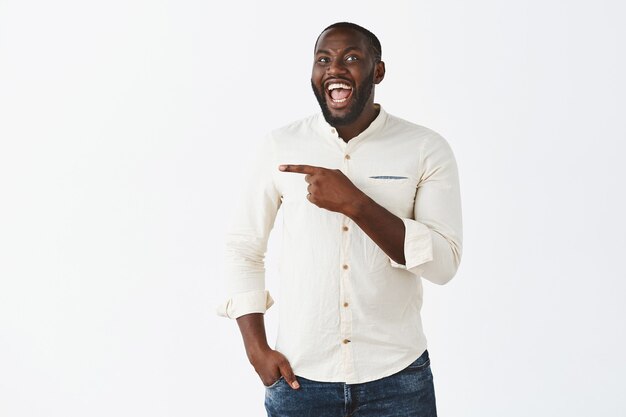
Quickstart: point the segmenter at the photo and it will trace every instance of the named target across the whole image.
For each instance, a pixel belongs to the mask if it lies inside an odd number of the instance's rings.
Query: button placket
[[[348,308],[352,293],[350,260],[348,255],[350,246],[351,234],[346,231],[350,230],[348,226],[350,219],[344,216],[340,233],[342,237],[341,242],[341,255],[339,267],[340,283],[340,292],[338,301],[340,304],[340,338],[339,342],[342,350],[343,365],[343,369],[345,373],[346,380],[354,379],[354,362],[351,339],[352,339],[352,309]]]
[[[354,380],[356,377],[354,366],[354,360],[351,339],[352,341],[352,308],[348,308],[352,292],[352,269],[350,265],[351,260],[348,255],[350,250],[351,238],[351,233],[349,233],[351,220],[345,215],[341,225],[341,254],[339,267],[340,283],[339,305],[340,319],[340,340],[337,340],[341,347],[343,362],[343,368],[346,380]],[[351,148],[349,141],[343,149],[342,171],[346,176],[350,176],[350,165],[351,158],[349,150]]]

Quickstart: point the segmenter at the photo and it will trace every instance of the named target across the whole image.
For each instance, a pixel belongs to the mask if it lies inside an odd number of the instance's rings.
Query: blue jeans
[[[268,417],[436,417],[435,395],[428,351],[425,351],[415,362],[396,374],[374,381],[358,384],[351,384],[313,381],[302,377],[297,377],[301,388],[293,391],[282,377],[266,389],[265,402]]]

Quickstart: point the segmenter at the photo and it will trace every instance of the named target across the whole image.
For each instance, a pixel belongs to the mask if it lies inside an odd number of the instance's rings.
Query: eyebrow
[[[346,48],[342,51],[345,53],[356,50],[360,52],[362,50],[358,47],[356,46],[350,46]],[[317,54],[325,54],[329,55],[332,53],[329,51],[324,49],[320,49],[315,52]]]

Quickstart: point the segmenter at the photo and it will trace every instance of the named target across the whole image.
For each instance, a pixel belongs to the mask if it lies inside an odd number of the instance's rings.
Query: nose
[[[347,72],[347,70],[342,59],[333,59],[327,67],[327,74],[330,75],[336,75],[343,74]]]

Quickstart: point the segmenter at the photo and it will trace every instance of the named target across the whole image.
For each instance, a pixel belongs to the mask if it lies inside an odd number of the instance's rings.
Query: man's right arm
[[[265,385],[269,385],[277,380],[282,375],[294,388],[295,378],[286,358],[281,354],[269,347],[266,339],[263,314],[272,306],[273,301],[269,293],[265,288],[265,265],[264,261],[268,239],[281,203],[281,196],[274,183],[273,177],[276,170],[271,141],[266,138],[259,151],[256,163],[248,171],[248,180],[241,194],[241,199],[226,238],[225,271],[229,296],[228,300],[218,307],[218,315],[237,320],[244,342],[249,360]]]

